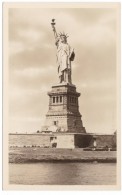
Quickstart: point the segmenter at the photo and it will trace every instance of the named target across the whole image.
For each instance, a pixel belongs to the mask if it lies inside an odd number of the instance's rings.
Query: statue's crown
[[[60,31],[59,36],[65,36],[67,39],[69,36],[63,32],[62,34]]]

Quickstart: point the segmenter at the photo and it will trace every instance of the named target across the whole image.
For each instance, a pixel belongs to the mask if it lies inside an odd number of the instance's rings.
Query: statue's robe
[[[57,39],[56,43],[57,47],[57,55],[58,71],[59,77],[64,74],[62,73],[65,71],[68,73],[66,74],[71,74],[71,61],[75,60],[74,59],[74,52],[68,43],[63,43],[59,40],[61,39]],[[71,75],[70,76],[71,78]]]

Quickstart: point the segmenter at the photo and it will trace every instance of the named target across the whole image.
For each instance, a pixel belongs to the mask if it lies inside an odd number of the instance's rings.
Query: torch
[[[55,39],[56,38],[58,37],[55,26],[56,22],[55,24],[55,18],[54,20],[53,18],[51,23],[53,30]]]

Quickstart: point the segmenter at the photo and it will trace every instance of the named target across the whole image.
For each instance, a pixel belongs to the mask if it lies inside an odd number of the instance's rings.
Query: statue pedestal
[[[74,132],[85,133],[86,131],[84,127],[83,126],[81,118],[82,117],[79,111],[78,98],[79,96],[80,98],[80,93],[76,92],[76,88],[75,85],[62,83],[57,85],[52,86],[52,89],[49,93],[48,91],[49,99],[49,109],[46,115],[46,117],[45,126],[42,127],[42,131],[53,131],[53,127],[56,127],[54,131],[59,132]]]

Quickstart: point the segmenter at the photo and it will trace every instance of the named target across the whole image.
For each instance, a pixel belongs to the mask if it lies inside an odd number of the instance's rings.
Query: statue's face
[[[61,35],[60,38],[62,43],[67,43],[67,39],[65,35]]]

